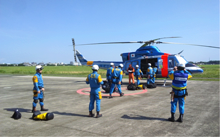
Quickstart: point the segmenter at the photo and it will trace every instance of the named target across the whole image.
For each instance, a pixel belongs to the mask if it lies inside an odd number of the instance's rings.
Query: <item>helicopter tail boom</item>
[[[90,60],[89,63],[77,49],[76,51],[76,57],[77,55],[79,62],[80,60],[81,65],[82,63],[83,65],[88,63],[91,64]]]

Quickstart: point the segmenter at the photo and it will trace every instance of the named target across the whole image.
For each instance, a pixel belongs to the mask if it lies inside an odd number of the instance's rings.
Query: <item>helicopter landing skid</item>
[[[166,83],[167,77],[164,81],[163,87],[166,87]]]

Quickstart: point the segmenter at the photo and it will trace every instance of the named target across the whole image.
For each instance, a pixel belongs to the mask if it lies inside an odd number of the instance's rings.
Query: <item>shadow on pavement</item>
[[[140,120],[154,120],[167,121],[167,119],[162,118],[150,117],[142,116],[138,115],[134,116],[123,115],[121,118],[127,119]]]
[[[53,111],[55,112],[50,112],[56,114],[61,115],[74,116],[87,117],[89,116],[87,115],[78,114],[72,113],[63,112]]]
[[[13,112],[18,109],[19,112],[31,112],[32,114],[32,110],[31,109],[17,108],[4,108],[4,110],[11,111]]]

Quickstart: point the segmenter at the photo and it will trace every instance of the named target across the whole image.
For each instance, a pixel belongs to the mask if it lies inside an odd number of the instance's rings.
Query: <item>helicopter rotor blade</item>
[[[139,43],[143,44],[144,43],[143,47],[144,46],[146,46],[150,44],[155,43],[155,41],[162,39],[173,38],[181,38],[179,37],[161,37],[163,38],[152,39],[154,40],[142,41],[137,41],[123,42],[109,42],[99,43],[95,43],[81,44],[77,44],[76,46],[93,45],[106,44],[124,44],[135,43]]]
[[[75,46],[78,46],[91,45],[105,44],[122,44],[135,43],[144,43],[144,41],[133,41],[129,42],[111,42],[97,43],[93,43],[83,44],[79,44]]]
[[[175,44],[186,45],[199,46],[204,47],[215,48],[220,49],[220,47],[213,46],[203,45],[193,44],[181,43],[167,42],[157,42],[157,44],[161,43],[166,44]]]
[[[154,41],[162,39],[175,38],[182,38],[180,37],[164,37],[160,38],[154,39]]]

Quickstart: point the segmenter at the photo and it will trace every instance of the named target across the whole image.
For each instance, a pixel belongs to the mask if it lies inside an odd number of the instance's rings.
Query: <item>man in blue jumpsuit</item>
[[[137,85],[140,85],[140,81],[142,75],[143,77],[143,74],[141,70],[140,68],[139,70],[139,65],[136,65],[135,74],[136,79],[137,81]]]
[[[122,95],[123,97],[124,93],[122,93],[121,88],[121,83],[123,75],[123,70],[122,72],[123,64],[120,64],[118,69],[117,67],[114,69],[112,69],[112,83],[110,89],[110,94],[109,98],[113,98],[112,95],[112,94],[114,90],[115,84],[117,85],[118,90],[120,94],[121,97]]]
[[[102,85],[103,83],[101,76],[97,72],[99,68],[99,66],[97,65],[93,65],[92,69],[93,71],[93,73],[92,73],[87,76],[86,82],[88,85],[89,83],[91,88],[90,95],[89,112],[89,117],[93,117],[95,115],[92,112],[92,111],[94,108],[94,103],[96,100],[96,109],[97,113],[96,118],[102,117],[102,114],[99,114],[100,110],[100,106],[102,97],[100,87],[101,83]]]
[[[109,84],[110,87],[111,85],[111,79],[112,69],[114,69],[114,63],[110,63],[110,66],[107,70],[106,77]]]
[[[183,121],[184,107],[185,102],[184,99],[185,95],[187,95],[187,91],[186,88],[187,84],[187,80],[193,76],[186,70],[185,69],[185,65],[183,64],[179,64],[177,68],[177,71],[171,71],[168,76],[169,76],[172,81],[172,87],[174,94],[174,99],[175,100],[171,101],[171,118],[167,119],[170,121],[174,122],[175,120],[175,119],[174,115],[176,110],[177,104],[178,101],[179,103],[179,109],[180,115],[178,119],[177,120],[178,122],[182,122]]]
[[[153,77],[152,82],[155,83],[156,74],[157,70],[157,66],[156,65],[153,69]]]
[[[45,91],[42,77],[42,75],[41,75],[43,67],[41,65],[37,65],[35,69],[36,69],[36,73],[33,77],[33,79],[32,77],[34,87],[33,90],[33,95],[34,93],[33,100],[33,105],[32,103],[33,107],[32,112],[36,111],[36,107],[39,99],[40,102],[41,110],[42,111],[48,111],[48,109],[46,109],[45,110],[43,101],[44,99],[44,89]]]
[[[147,77],[147,85],[151,84],[149,83],[154,83],[153,80],[153,70],[151,66],[151,63],[148,63]]]

